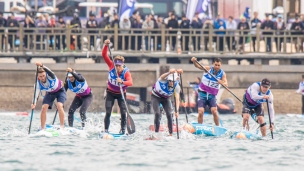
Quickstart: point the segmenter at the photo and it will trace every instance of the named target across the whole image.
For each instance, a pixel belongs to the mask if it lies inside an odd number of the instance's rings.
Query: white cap
[[[167,80],[169,80],[173,81],[173,74],[169,74],[167,78]],[[177,73],[174,73],[174,80],[175,82],[178,78],[179,77]]]
[[[70,73],[68,73],[68,77],[72,77],[73,75]]]

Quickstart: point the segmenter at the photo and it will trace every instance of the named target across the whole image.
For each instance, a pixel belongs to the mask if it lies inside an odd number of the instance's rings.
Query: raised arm
[[[166,78],[167,78],[169,74],[171,74],[175,73],[176,70],[173,68],[171,69],[170,70],[170,71],[161,75],[159,79],[162,80],[166,80]]]
[[[208,66],[203,66],[206,68],[204,69],[202,66],[204,65],[200,66],[201,65],[199,65],[196,57],[192,57],[191,60],[196,68],[201,69],[199,70],[204,70],[205,71],[205,69],[208,70],[210,70],[210,67]]]
[[[105,44],[102,50],[102,56],[104,59],[104,60],[107,64],[110,70],[111,69],[115,66],[114,65],[112,61],[108,55],[108,45],[110,44],[110,40],[106,39],[108,40],[105,40],[104,44],[105,42]]]

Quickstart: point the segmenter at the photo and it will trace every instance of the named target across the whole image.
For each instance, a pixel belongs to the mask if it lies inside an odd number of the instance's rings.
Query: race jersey
[[[179,83],[179,81],[175,81],[173,87],[173,88],[168,89],[168,81],[166,80],[162,80],[159,78],[157,82],[154,85],[152,89],[152,94],[156,96],[156,97],[163,98],[169,98],[174,92],[176,93],[180,93],[180,87],[178,83]]]
[[[201,82],[199,86],[199,90],[216,96],[217,95],[220,88],[220,85],[217,80],[210,75],[211,74],[205,73],[204,73],[202,77]],[[220,81],[225,73],[221,68],[214,77],[215,76]],[[210,67],[209,73],[210,72],[212,74],[215,72],[214,67]]]
[[[103,50],[102,51],[102,55],[104,59],[104,60],[108,66],[109,70],[108,81],[108,85],[107,90],[110,91],[115,94],[121,94],[119,85],[116,80],[117,76],[116,75],[115,68],[114,64],[110,58],[107,53],[108,49],[108,46],[104,46]],[[131,74],[127,67],[124,66],[124,70],[120,73],[118,73],[118,76],[122,79],[123,83],[122,85],[121,83],[124,92],[126,92],[127,87],[133,85]]]
[[[257,83],[253,83],[246,91],[244,97],[245,95],[245,101],[243,102],[247,103],[248,106],[253,108],[257,106],[262,104],[262,103],[266,102],[266,98],[265,100],[264,97],[265,95],[269,95],[268,103],[271,120],[273,123],[274,121],[274,113],[275,113],[273,105],[273,100],[274,98],[272,92],[269,90],[264,94],[260,91],[261,87],[260,88],[261,82],[255,82]]]
[[[39,89],[41,91],[45,91],[49,93],[54,93],[58,91],[62,88],[62,81],[60,81],[56,76],[53,80],[48,74],[47,72],[46,74],[46,82],[44,83],[39,80],[38,79]]]
[[[303,93],[301,94],[304,95],[304,81],[303,81],[299,83],[299,89],[295,92],[299,93]]]
[[[114,67],[113,69],[109,71],[108,78],[108,88],[113,91],[118,92],[120,92],[120,86],[118,82],[116,81],[117,77],[117,75]],[[130,71],[129,70],[125,65],[124,68],[119,77],[123,80],[121,81],[126,81],[125,76],[126,72]],[[124,85],[125,84],[121,84],[123,91],[125,92],[128,86]]]
[[[85,96],[91,93],[91,90],[86,81],[82,82],[75,80],[75,87],[73,87],[72,83],[68,78],[67,80],[68,84],[68,88],[73,92],[76,93],[77,96]]]

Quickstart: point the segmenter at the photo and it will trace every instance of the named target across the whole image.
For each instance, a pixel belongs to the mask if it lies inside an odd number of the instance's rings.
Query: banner
[[[120,0],[119,13],[120,20],[122,20],[127,17],[128,19],[131,15],[132,16],[133,11],[134,11],[136,0]]]
[[[211,14],[211,10],[210,6],[211,0],[190,0],[188,1],[187,10],[187,15],[186,13],[187,18],[191,21],[193,18],[196,12],[198,12],[201,19],[203,17],[201,16],[206,16],[205,12],[208,10],[209,11],[209,15],[208,13],[207,16],[212,17]]]

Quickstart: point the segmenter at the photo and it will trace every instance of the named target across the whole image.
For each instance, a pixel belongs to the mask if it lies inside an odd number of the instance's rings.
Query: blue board
[[[101,133],[100,136],[100,138],[105,139],[120,139],[128,137],[127,136],[126,134],[122,134],[118,133],[119,134],[115,133]]]
[[[258,134],[253,133],[248,131],[237,131],[239,132],[235,132],[231,137],[231,138],[242,139],[261,139],[261,136]]]
[[[191,123],[195,130],[196,131],[192,134],[204,134],[208,136],[219,136],[224,135],[227,131],[227,129],[223,127],[219,126],[212,125],[206,124],[201,124],[194,122],[192,123]]]

